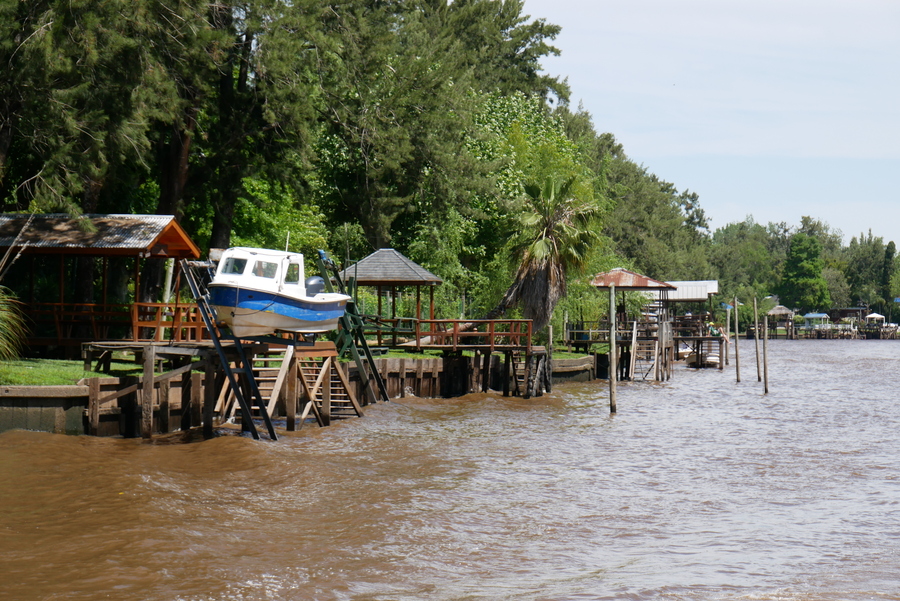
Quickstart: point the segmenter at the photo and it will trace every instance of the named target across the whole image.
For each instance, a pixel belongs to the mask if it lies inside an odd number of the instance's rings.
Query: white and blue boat
[[[338,319],[344,315],[346,304],[350,297],[344,294],[324,292],[324,281],[318,277],[304,278],[304,261],[303,254],[255,248],[236,247],[224,251],[212,280],[208,286],[210,303],[216,312],[217,320],[230,328],[236,337],[262,336],[278,331],[302,333],[320,333],[338,328]]]

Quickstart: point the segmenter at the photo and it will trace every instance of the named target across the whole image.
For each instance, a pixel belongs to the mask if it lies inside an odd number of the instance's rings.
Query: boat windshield
[[[299,263],[290,263],[288,266],[285,277],[285,284],[298,284],[300,279],[300,267]]]
[[[247,259],[235,258],[231,257],[227,258],[221,270],[221,274],[235,274],[239,275],[243,273],[247,264]]]
[[[257,260],[254,265],[253,270],[253,275],[266,278],[273,279],[275,278],[278,270],[278,264],[261,260]]]

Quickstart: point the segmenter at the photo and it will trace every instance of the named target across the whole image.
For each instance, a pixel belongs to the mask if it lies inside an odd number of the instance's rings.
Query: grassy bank
[[[113,361],[111,365],[112,371],[108,374],[84,370],[82,360],[23,359],[0,362],[0,385],[30,386],[73,385],[83,378],[96,377],[119,377],[129,375],[140,375],[142,367],[133,362],[119,361]]]

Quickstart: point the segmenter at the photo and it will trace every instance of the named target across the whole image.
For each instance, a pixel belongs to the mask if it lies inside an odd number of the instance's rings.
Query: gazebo
[[[422,319],[421,302],[421,287],[429,287],[430,298],[429,319],[434,319],[434,287],[443,283],[442,279],[409,259],[394,249],[387,248],[378,250],[340,272],[340,276],[344,281],[355,280],[357,286],[370,286],[378,288],[378,315],[382,314],[382,297],[385,287],[391,292],[391,318],[396,318],[396,287],[412,286],[416,287],[416,319]]]
[[[794,312],[785,306],[779,304],[768,311],[767,315],[774,318],[773,323],[770,324],[770,328],[774,329],[774,336],[777,338],[778,327],[784,327],[786,338],[794,338],[793,324]]]
[[[5,255],[9,272],[3,283],[12,289],[25,304],[25,311],[34,329],[27,345],[71,347],[86,342],[115,336],[139,340],[143,329],[150,328],[153,338],[160,339],[163,327],[174,327],[179,336],[182,314],[189,308],[175,300],[173,306],[138,302],[139,297],[142,261],[189,258],[199,258],[200,250],[171,215],[88,214],[78,218],[63,214],[1,214],[0,219],[0,254]],[[120,290],[127,291],[131,302],[109,302],[111,280],[121,281]],[[85,259],[99,260],[84,273],[96,273],[94,281],[80,281],[76,262]],[[176,263],[176,282],[180,275]],[[82,291],[77,295],[73,292],[76,287]],[[115,259],[132,261],[130,265]],[[130,270],[131,285],[127,285]]]

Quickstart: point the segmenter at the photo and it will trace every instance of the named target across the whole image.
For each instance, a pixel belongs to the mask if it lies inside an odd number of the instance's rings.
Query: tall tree
[[[824,309],[830,307],[831,301],[827,283],[822,275],[824,263],[821,257],[821,247],[818,239],[799,232],[792,237],[790,251],[786,262],[779,293],[783,304],[792,308],[798,308],[802,311]]]
[[[866,234],[862,234],[858,237],[853,237],[846,251],[847,263],[846,276],[851,289],[851,295],[854,301],[868,307],[881,305],[883,301],[881,286],[883,275],[885,256],[885,249],[882,238],[873,236],[871,230]]]

